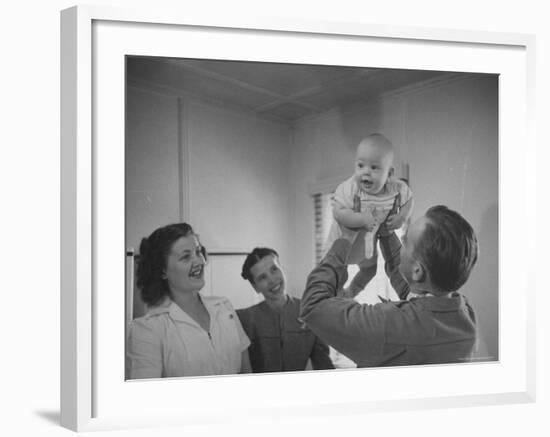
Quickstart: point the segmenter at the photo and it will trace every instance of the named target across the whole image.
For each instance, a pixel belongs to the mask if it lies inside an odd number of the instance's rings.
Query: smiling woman
[[[211,296],[201,296],[199,292],[205,286],[204,269],[207,258],[206,251],[190,225],[182,223],[165,226],[156,230],[147,238],[143,239],[140,248],[140,258],[137,271],[137,284],[148,310],[144,316],[133,320],[128,329],[126,378],[128,379],[230,374],[250,372],[247,349],[250,343],[231,304],[226,298]]]

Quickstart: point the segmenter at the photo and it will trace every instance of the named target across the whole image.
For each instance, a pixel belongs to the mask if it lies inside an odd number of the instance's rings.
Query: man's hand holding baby
[[[388,231],[391,231],[396,230],[402,227],[406,220],[406,218],[403,214],[397,213],[399,214],[391,214],[389,215],[384,223]]]

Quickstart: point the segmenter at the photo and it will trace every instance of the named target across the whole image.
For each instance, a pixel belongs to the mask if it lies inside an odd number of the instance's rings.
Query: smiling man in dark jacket
[[[243,265],[241,276],[248,280],[256,292],[263,295],[265,300],[251,307],[237,311],[242,325],[251,342],[248,351],[253,372],[264,372],[297,371],[305,370],[309,359],[314,369],[332,369],[333,365],[330,359],[328,346],[321,341],[299,320],[300,302],[298,298],[290,296],[286,293],[286,278],[283,270],[279,262],[279,257],[276,251],[270,248],[255,248],[247,257]]]

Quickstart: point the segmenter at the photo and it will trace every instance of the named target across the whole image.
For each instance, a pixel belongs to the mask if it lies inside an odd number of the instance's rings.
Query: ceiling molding
[[[292,126],[294,127],[307,122],[324,117],[331,118],[339,115],[343,113],[347,116],[351,116],[358,114],[372,106],[377,102],[383,99],[400,98],[417,92],[427,90],[470,78],[473,76],[463,73],[442,73],[442,75],[437,77],[418,82],[413,84],[404,86],[394,90],[384,92],[377,96],[361,102],[355,103],[353,107],[337,106],[317,114],[311,114],[300,118],[292,122]]]
[[[314,86],[288,96],[280,102],[275,101],[256,108],[259,111],[265,111],[278,106],[283,103],[294,103],[317,112],[323,112],[324,109],[299,100],[300,99],[309,97],[323,91],[328,86],[334,86],[344,84],[359,77],[370,75],[374,72],[371,70],[366,71],[361,71],[355,74],[342,74],[337,78],[323,82],[322,84]]]
[[[262,87],[239,80],[208,69],[192,65],[183,60],[168,60],[168,62],[180,68],[196,72],[204,76],[216,79],[222,82],[229,83],[248,90],[251,91],[260,93],[278,99],[284,99],[286,96],[280,94],[266,89]]]
[[[439,86],[449,84],[449,83],[465,79],[473,76],[460,72],[456,73],[443,73],[439,76],[410,84],[393,90],[381,93],[380,97],[384,98],[399,97],[408,95],[423,90],[427,90]]]
[[[292,89],[299,90],[289,95],[284,95],[280,93],[283,77],[277,76],[280,69],[262,68],[259,72],[265,72],[264,87],[246,81],[247,66],[232,66],[228,72],[223,65],[214,64],[223,71],[214,71],[210,64],[201,65],[187,59],[167,59],[157,64],[161,70],[163,65],[174,69],[176,80],[169,85],[160,81],[159,77],[154,74],[148,78],[141,79],[139,65],[128,73],[128,86],[143,89],[166,96],[185,98],[204,102],[211,105],[292,126],[304,121],[335,111],[352,114],[372,105],[376,101],[402,96],[461,79],[469,75],[462,73],[447,73],[412,71],[363,67],[342,67],[341,72],[337,67],[328,74],[315,75],[320,66],[305,66],[288,79]],[[208,91],[209,80],[217,81],[212,86],[223,87],[227,83],[227,96],[212,95],[207,97],[194,88],[189,89],[185,79],[177,80],[179,71],[193,73],[204,79],[204,88]],[[434,74],[438,76],[401,86],[396,89],[391,89],[393,85],[429,76]],[[147,66],[154,71],[155,63]],[[269,89],[270,85],[275,85],[275,91]],[[321,84],[315,81],[325,79]],[[243,76],[238,77],[242,70]],[[250,99],[245,98],[250,93]]]
[[[204,68],[195,65],[191,65],[187,62],[183,60],[179,61],[169,60],[170,63],[181,68],[196,72],[208,77],[243,88],[249,91],[256,92],[274,98],[275,100],[267,104],[255,108],[256,111],[263,112],[275,108],[284,104],[290,103],[318,112],[322,111],[322,108],[317,107],[306,102],[303,102],[297,99],[308,96],[323,89],[323,85],[311,88],[295,94],[285,95],[277,93],[260,86],[250,84],[250,83]]]
[[[204,105],[223,109],[239,113],[246,116],[258,119],[262,119],[266,121],[279,123],[290,127],[292,122],[280,117],[271,114],[261,113],[257,112],[246,107],[211,98],[207,98],[201,95],[194,94],[187,91],[150,81],[131,77],[127,77],[127,87],[149,92],[159,95],[176,99],[181,98],[191,100]]]

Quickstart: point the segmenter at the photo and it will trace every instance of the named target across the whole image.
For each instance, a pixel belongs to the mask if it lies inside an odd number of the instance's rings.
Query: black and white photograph
[[[460,365],[499,361],[499,74],[352,66],[293,64],[210,59],[126,56],[124,177],[125,181],[126,327],[125,374],[126,380],[311,371],[329,372],[344,369],[434,365]]]
[[[550,27],[544,2],[505,3],[494,0],[369,2],[363,0],[262,2],[247,0],[174,1],[104,0],[88,2],[6,2],[2,32],[3,171],[3,286],[2,435],[54,437],[90,431],[95,436],[333,437],[363,435],[412,437],[547,436],[549,432],[550,390],[550,330],[548,281],[547,182],[550,75]]]

